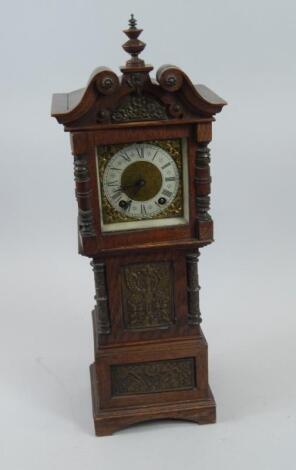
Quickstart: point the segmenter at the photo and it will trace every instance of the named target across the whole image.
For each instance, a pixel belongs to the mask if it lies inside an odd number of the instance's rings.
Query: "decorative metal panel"
[[[156,262],[154,263],[141,263],[124,266],[121,273],[122,285],[123,312],[125,327],[129,329],[141,329],[167,327],[173,323],[174,317],[173,294],[173,272],[171,262]]]
[[[179,390],[190,390],[196,387],[195,370],[195,361],[193,357],[177,359],[149,362],[135,364],[117,365],[111,366],[112,396],[117,396],[135,394],[143,394]]]
[[[117,108],[113,111],[111,115],[112,121],[117,122],[139,121],[146,120],[164,120],[168,118],[165,108],[157,100],[150,96],[129,95],[127,99]]]

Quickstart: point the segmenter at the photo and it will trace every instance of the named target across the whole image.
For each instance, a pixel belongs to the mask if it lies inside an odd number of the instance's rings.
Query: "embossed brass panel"
[[[196,387],[195,368],[195,361],[193,357],[186,358],[158,361],[135,364],[115,365],[111,366],[111,374],[112,396],[117,396],[135,394],[143,394],[179,390],[191,390]]]
[[[165,108],[158,101],[151,97],[145,96],[129,95],[111,114],[112,121],[117,122],[124,122],[142,120],[157,120],[161,119],[163,120],[168,118]]]
[[[183,175],[182,152],[182,139],[167,139],[165,140],[159,140],[145,141],[145,143],[155,145],[165,150],[172,157],[176,164],[179,174],[179,186],[175,198],[169,206],[159,214],[153,216],[153,219],[160,219],[174,217],[183,217],[184,213],[183,194]],[[101,197],[101,204],[102,216],[104,224],[109,224],[114,223],[131,221],[132,218],[116,210],[110,203],[104,193],[103,184],[103,176],[107,165],[110,160],[117,152],[130,144],[112,144],[110,145],[101,145],[97,147],[97,154],[98,174]]]
[[[167,327],[171,325],[174,321],[173,282],[173,270],[171,262],[160,262],[156,263],[141,263],[123,266],[121,276],[122,282],[123,314],[125,327],[129,329],[141,329]]]

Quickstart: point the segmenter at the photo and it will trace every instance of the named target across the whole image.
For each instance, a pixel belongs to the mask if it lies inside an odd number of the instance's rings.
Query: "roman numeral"
[[[144,149],[141,145],[140,147],[136,147],[137,152],[139,156],[139,158],[142,158],[143,160],[144,156]]]
[[[147,215],[146,208],[144,204],[141,204],[141,214],[143,215]]]
[[[111,170],[122,171],[118,168],[114,167],[110,167]]]
[[[160,167],[163,169],[164,169],[171,165],[171,162],[166,163],[164,166]]]
[[[131,207],[132,203],[132,200],[131,200],[127,202],[126,212],[130,212]]]
[[[166,189],[165,188],[162,192],[162,194],[163,194],[169,198],[171,197],[173,193],[170,191]]]
[[[176,177],[166,177],[165,180],[167,182],[175,181],[176,179]]]
[[[110,187],[118,186],[120,184],[115,180],[113,181],[111,181],[107,183],[107,186]]]
[[[114,194],[112,195],[111,199],[115,201],[118,200],[121,196],[121,191],[119,188],[118,190],[114,190]]]
[[[158,150],[157,150],[154,155],[152,159],[152,162],[154,160],[158,153]]]
[[[131,159],[129,155],[125,152],[121,152],[120,155],[123,159],[124,157],[124,160],[129,162],[130,160],[131,162]]]

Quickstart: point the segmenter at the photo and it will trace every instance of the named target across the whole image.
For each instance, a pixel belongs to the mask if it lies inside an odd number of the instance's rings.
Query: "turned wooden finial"
[[[137,28],[137,20],[135,19],[132,13],[129,22],[129,28],[122,31],[128,36],[129,40],[122,45],[123,49],[132,56],[126,63],[126,68],[142,67],[145,66],[144,60],[140,59],[138,56],[142,51],[145,48],[146,44],[138,39],[138,37],[142,32],[143,30]]]

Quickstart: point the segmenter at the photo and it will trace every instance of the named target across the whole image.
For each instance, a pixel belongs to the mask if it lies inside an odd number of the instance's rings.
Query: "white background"
[[[296,429],[295,328],[295,87],[296,70],[295,51],[296,6],[294,0],[162,1],[39,0],[1,1],[0,37],[1,85],[1,215],[0,442],[0,465],[3,470],[173,469],[294,469]],[[93,431],[88,366],[93,360],[91,316],[94,291],[92,272],[87,259],[77,255],[76,208],[69,137],[50,115],[51,92],[65,92],[85,86],[91,72],[97,65],[106,65],[117,71],[127,58],[120,46],[124,41],[123,30],[132,11],[138,19],[147,47],[141,56],[157,68],[164,63],[175,63],[197,83],[204,83],[228,101],[229,105],[217,117],[212,145],[212,214],[214,218],[216,243],[202,251],[200,265],[201,301],[204,330],[209,343],[210,382],[217,402],[218,423],[204,427],[184,422],[162,422],[143,424],[118,432],[112,437],[96,438]]]

